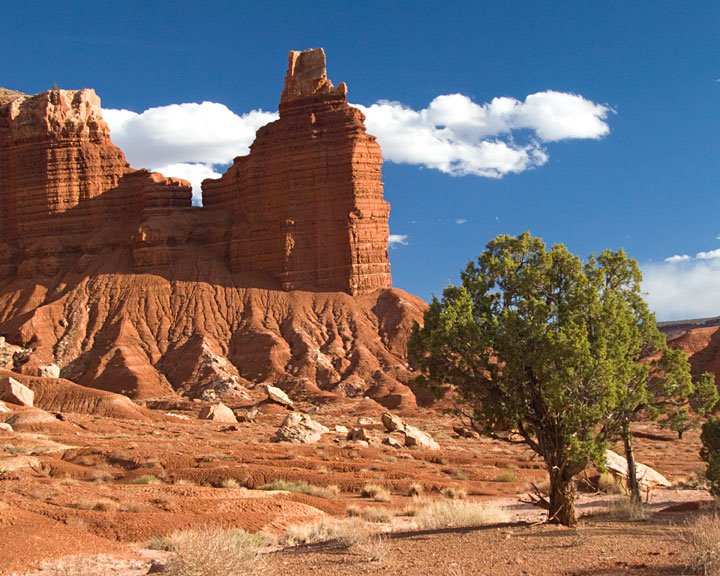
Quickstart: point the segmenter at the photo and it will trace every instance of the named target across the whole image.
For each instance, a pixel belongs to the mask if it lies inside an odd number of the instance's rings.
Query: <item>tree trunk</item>
[[[575,488],[573,477],[567,473],[565,466],[553,466],[548,463],[548,467],[550,478],[550,485],[548,523],[558,523],[567,526],[575,526],[577,522],[575,514]]]
[[[625,420],[623,423],[622,436],[627,464],[628,472],[628,486],[632,503],[641,504],[641,496],[640,487],[638,482],[630,431],[629,420]]]

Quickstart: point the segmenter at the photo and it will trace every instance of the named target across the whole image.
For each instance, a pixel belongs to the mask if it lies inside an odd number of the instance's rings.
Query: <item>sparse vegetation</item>
[[[415,522],[420,529],[427,530],[451,527],[470,526],[499,523],[507,521],[507,515],[503,510],[493,505],[459,501],[440,500],[428,503],[419,509],[415,517]]]
[[[361,491],[361,497],[366,498],[370,498],[378,502],[389,502],[391,498],[390,492],[385,487],[375,484],[366,484]]]
[[[509,470],[505,470],[497,474],[495,478],[495,482],[502,482],[506,483],[515,482],[518,480],[517,475],[513,472]]]
[[[324,487],[313,485],[303,481],[289,481],[280,479],[264,485],[259,488],[261,490],[275,490],[280,491],[295,492],[323,498],[330,498],[340,493],[340,488],[335,485],[331,485]]]
[[[446,498],[452,500],[463,500],[467,498],[467,493],[465,489],[458,487],[446,487],[440,490],[440,494]]]
[[[222,488],[231,489],[237,489],[242,487],[241,485],[236,479],[232,478],[226,478],[221,481],[220,485]]]
[[[690,554],[693,569],[699,574],[706,576],[720,576],[720,519],[716,514],[699,517],[687,525],[686,541]]]
[[[412,483],[408,486],[407,495],[413,497],[419,497],[423,495],[424,491],[424,487],[422,484],[415,482],[417,483]]]
[[[236,529],[227,530],[219,528],[206,528],[176,532],[168,538],[170,552],[175,553],[167,565],[168,572],[174,576],[238,576],[252,574],[257,571],[259,551],[267,542],[265,537]]]
[[[143,475],[133,480],[132,484],[145,485],[151,485],[164,484],[163,480],[154,475]]]
[[[360,517],[369,522],[374,523],[385,523],[390,522],[392,515],[390,511],[386,508],[380,507],[368,507],[361,510]]]
[[[285,541],[288,545],[293,546],[322,542],[333,542],[347,551],[361,555],[368,561],[380,561],[386,557],[386,541],[382,536],[374,534],[361,520],[356,518],[348,520],[339,520],[325,519],[317,523],[289,526],[285,536]]]
[[[633,499],[626,496],[623,496],[609,501],[608,504],[608,515],[619,520],[635,522],[636,521],[642,521],[646,520],[646,514],[642,502],[638,502]]]

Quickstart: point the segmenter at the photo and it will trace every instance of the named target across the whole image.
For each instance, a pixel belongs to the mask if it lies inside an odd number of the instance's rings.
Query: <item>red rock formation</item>
[[[5,91],[0,94],[0,185],[3,201],[0,205],[0,272],[7,276],[17,271],[21,277],[31,278],[39,274],[50,277],[60,272],[63,254],[80,250],[92,252],[103,246],[116,244],[122,236],[118,236],[118,227],[141,219],[144,210],[166,207],[191,206],[191,190],[187,182],[131,169],[122,153],[110,140],[109,128],[102,118],[100,100],[92,90],[71,91],[55,89],[33,96]]]
[[[670,346],[684,351],[689,357],[693,375],[697,376],[705,372],[711,372],[715,374],[717,383],[720,387],[720,325],[698,328],[693,328],[674,338],[668,342]]]
[[[228,252],[230,268],[235,271],[265,271],[278,279],[284,289],[339,291],[362,294],[391,286],[387,248],[389,206],[383,199],[381,176],[382,155],[375,138],[365,132],[363,113],[347,104],[345,83],[336,87],[327,79],[324,51],[291,52],[279,110],[280,119],[260,129],[249,156],[239,158],[220,180],[203,182],[203,205],[209,208],[222,207],[233,211]]]
[[[112,144],[96,95],[90,90],[74,91],[54,90],[35,96],[0,90],[0,333],[34,351],[18,370],[36,376],[41,366],[56,362],[63,376],[78,383],[139,398],[163,397],[179,392],[194,396],[247,397],[247,389],[266,382],[277,384],[292,395],[322,400],[367,395],[394,409],[414,407],[416,399],[407,386],[413,376],[405,364],[407,336],[414,320],[421,318],[424,302],[391,287],[387,254],[388,206],[382,197],[381,154],[374,137],[366,134],[361,113],[347,105],[345,84],[334,87],[326,77],[324,52],[292,52],[278,121],[261,129],[248,157],[238,158],[221,180],[205,182],[204,208],[192,208],[188,183],[128,167],[122,152]]]

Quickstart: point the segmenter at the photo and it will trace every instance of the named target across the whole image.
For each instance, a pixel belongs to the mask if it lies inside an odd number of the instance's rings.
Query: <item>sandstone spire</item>
[[[265,271],[277,278],[285,290],[345,291],[355,295],[391,286],[388,255],[388,223],[389,205],[384,201],[381,177],[382,155],[375,138],[366,133],[363,113],[347,104],[345,83],[335,88],[327,77],[324,52],[321,48],[289,53],[287,76],[279,107],[280,119],[260,129],[248,157],[240,157],[221,179],[203,182],[203,206],[233,210],[233,222],[228,251],[229,265],[236,271]]]

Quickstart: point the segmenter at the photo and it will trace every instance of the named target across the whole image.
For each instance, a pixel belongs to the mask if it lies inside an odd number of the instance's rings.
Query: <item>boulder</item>
[[[60,376],[60,367],[55,363],[47,365],[41,366],[40,365],[38,369],[40,377],[59,378]]]
[[[200,411],[198,419],[209,420],[226,423],[237,423],[237,420],[232,410],[228,407],[221,403],[205,406]]]
[[[399,441],[392,437],[388,436],[389,437],[385,437],[382,441],[382,444],[390,447],[396,449],[400,449],[403,447],[401,443]]]
[[[305,414],[293,413],[286,417],[272,439],[273,442],[279,442],[283,441],[292,443],[303,444],[310,444],[318,442],[323,434],[329,432],[329,429],[323,425],[316,422]]]
[[[0,431],[14,432],[12,431],[14,430],[13,427],[11,425],[6,423],[0,422]]]
[[[245,422],[254,423],[258,412],[258,408],[253,408],[249,409],[239,409],[234,412],[238,422]]]
[[[268,384],[267,383],[264,387],[267,394],[269,400],[292,409],[294,405],[292,400],[289,398],[285,392],[278,388]]]
[[[11,410],[4,402],[0,401],[0,414],[4,413],[8,413],[12,411]]]
[[[347,433],[346,439],[350,441],[364,441],[369,442],[371,438],[369,434],[366,429],[362,428],[354,428]]]
[[[650,467],[646,465],[636,462],[635,466],[638,482],[641,487],[648,488],[659,486],[671,487],[672,483],[662,475]],[[611,474],[627,479],[628,475],[628,464],[626,459],[613,451],[607,449],[605,466]]]
[[[473,429],[461,426],[453,426],[453,431],[459,436],[464,438],[475,439],[480,439],[480,434]]]
[[[336,425],[334,428],[335,432],[342,434],[347,434],[349,431],[349,429],[345,426],[340,425]]]
[[[0,379],[0,399],[12,404],[16,404],[31,407],[33,406],[34,398],[34,392],[30,389],[11,377],[4,377]]]
[[[401,432],[405,429],[406,425],[403,420],[399,417],[391,413],[387,412],[382,415],[381,420],[384,427],[387,432],[393,432],[397,431]]]
[[[429,434],[425,433],[414,427],[409,425],[405,425],[403,432],[405,436],[405,447],[415,447],[432,450],[439,450],[440,446]]]

